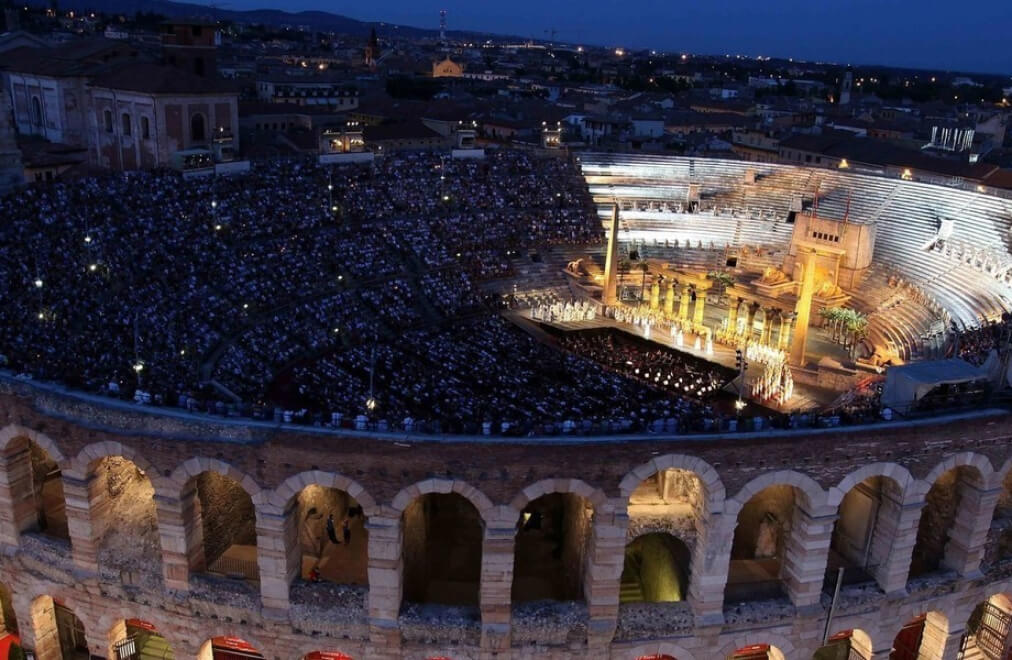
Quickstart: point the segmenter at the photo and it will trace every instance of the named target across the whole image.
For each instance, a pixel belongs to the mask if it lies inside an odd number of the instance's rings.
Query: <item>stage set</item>
[[[620,276],[620,204],[615,203],[609,224],[604,265],[589,255],[569,263],[565,269],[573,299],[536,299],[525,314],[532,320],[569,331],[609,326],[729,367],[738,368],[739,352],[748,366],[743,377],[727,387],[732,392],[743,386],[746,398],[780,410],[806,410],[827,405],[861,379],[880,374],[883,366],[860,357],[873,351],[863,344],[865,320],[847,305],[872,264],[876,226],[821,218],[814,214],[796,213],[788,250],[754,260],[742,257],[749,248],[726,252],[722,269],[695,269],[658,259],[637,259],[630,270],[628,259],[622,266],[628,273]],[[780,262],[770,264],[771,256]]]

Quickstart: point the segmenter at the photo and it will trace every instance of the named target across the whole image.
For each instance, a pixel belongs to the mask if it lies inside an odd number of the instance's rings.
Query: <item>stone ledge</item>
[[[511,640],[514,645],[567,646],[586,643],[589,614],[586,603],[571,601],[556,601],[544,600],[514,605],[512,610],[511,629]]]
[[[616,641],[626,641],[663,638],[690,633],[694,627],[694,614],[690,605],[686,600],[676,602],[656,602],[628,603],[619,605],[618,624],[614,639]]]
[[[415,643],[445,645],[479,646],[481,639],[481,628],[480,613],[477,607],[409,603],[404,605],[398,619],[403,641],[407,643]]]

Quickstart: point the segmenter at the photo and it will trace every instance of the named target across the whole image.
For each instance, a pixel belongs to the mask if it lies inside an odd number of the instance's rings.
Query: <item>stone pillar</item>
[[[706,299],[706,291],[697,289],[693,320],[694,324],[698,326],[703,324],[704,311]]]
[[[758,308],[751,304],[748,307],[747,317],[744,332],[746,339],[751,339],[754,331],[754,322],[757,309]]]
[[[792,318],[791,315],[781,314],[781,324],[779,332],[779,346],[780,350],[787,351],[790,345],[790,338]]]
[[[964,577],[974,577],[980,574],[979,569],[997,501],[1002,492],[1002,488],[983,490],[968,482],[961,480],[959,484],[960,501],[958,510],[949,533],[949,538],[945,546],[942,564],[954,570]]]
[[[703,524],[697,526],[697,546],[693,551],[689,584],[689,599],[692,606],[697,626],[722,625],[724,621],[723,614],[724,593],[728,577],[730,554],[736,517],[726,513],[710,513]]]
[[[118,619],[111,627],[108,632],[108,641],[107,658],[111,660],[118,660],[116,650],[116,644],[127,638],[127,629],[125,619]]]
[[[905,592],[913,550],[916,540],[923,501],[904,504],[896,497],[884,492],[872,537],[872,543],[869,555],[869,572],[873,574],[884,593],[895,595]]]
[[[368,571],[369,589],[367,602],[369,627],[369,653],[366,658],[400,658],[401,633],[399,629],[398,616],[402,599],[403,573],[401,520],[399,516],[374,515],[369,517],[366,526],[368,533]]]
[[[60,646],[58,630],[56,624],[54,603],[51,597],[43,596],[36,599],[30,607],[31,616],[25,627],[31,626],[34,636],[34,649],[37,660],[62,660],[63,655]]]
[[[602,300],[605,305],[613,305],[616,301],[616,280],[618,240],[617,236],[619,224],[619,206],[616,200],[613,208],[613,212],[608,231],[608,239],[602,296]]]
[[[154,499],[157,512],[158,528],[162,557],[163,578],[166,588],[181,591],[189,591],[190,552],[189,545],[192,534],[188,533],[188,525],[192,525],[192,511],[190,512],[191,520],[187,523],[183,501],[155,493]],[[195,552],[199,552],[201,565],[203,556],[202,535],[198,527]],[[192,491],[188,499],[192,510],[194,496]]]
[[[617,625],[621,573],[624,565],[626,533],[628,527],[627,502],[623,499],[615,499],[603,504],[595,509],[584,581],[584,593],[589,612],[588,631],[588,657],[606,657]]]
[[[88,480],[80,477],[63,472],[61,476],[64,494],[68,529],[71,545],[71,553],[74,564],[79,568],[98,573],[96,541],[91,517]]]
[[[674,313],[674,306],[676,294],[676,283],[672,281],[667,284],[664,310],[667,317],[672,317]]]
[[[297,498],[291,498],[287,508],[283,510],[267,504],[261,504],[256,508],[257,561],[259,569],[261,600],[266,615],[278,617],[285,616],[289,607],[289,587],[291,582],[298,574],[301,567],[301,548],[298,543],[294,509],[297,503]]]
[[[739,302],[737,298],[735,298],[730,301],[728,310],[727,323],[727,330],[732,333],[736,332],[738,313],[738,306]]]
[[[679,313],[678,315],[680,319],[684,320],[688,318],[688,313],[690,298],[690,288],[687,284],[683,284],[680,297],[679,305]]]
[[[919,660],[958,660],[962,638],[965,632],[962,625],[947,621],[944,616],[936,612],[928,612],[926,618],[918,656]]]
[[[37,515],[32,482],[32,474],[29,442],[22,440],[11,441],[0,457],[0,544],[18,545],[20,533],[37,525]]]
[[[824,581],[826,568],[833,529],[837,516],[835,511],[827,510],[810,513],[799,503],[794,509],[792,528],[786,546],[784,559],[782,565],[782,578],[792,602],[799,609],[818,606]]]
[[[511,595],[514,567],[514,549],[516,532],[517,512],[510,507],[500,506],[490,519],[486,520],[482,550],[482,561],[480,595],[481,620],[482,624],[481,651],[483,657],[492,657],[496,654],[508,654],[511,642]]]
[[[816,253],[813,249],[805,254],[801,286],[796,308],[797,317],[794,340],[791,346],[790,359],[790,365],[804,366],[807,340],[807,334],[814,291],[815,259]]]
[[[655,280],[651,286],[650,303],[650,310],[659,310],[660,294],[660,286],[659,282]]]

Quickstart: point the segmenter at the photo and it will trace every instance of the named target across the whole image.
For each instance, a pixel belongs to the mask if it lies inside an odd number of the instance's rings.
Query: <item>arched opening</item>
[[[121,116],[121,122],[122,126],[121,130],[123,136],[130,136],[132,133],[132,125],[131,116],[127,113],[123,113]]]
[[[109,631],[110,648],[112,652],[110,656],[111,660],[139,660],[151,658],[156,658],[160,660],[174,660],[174,652],[163,636],[159,634],[155,626],[149,622],[138,619],[118,620]]]
[[[299,551],[301,558],[300,579],[312,582],[324,581],[339,584],[367,586],[368,582],[368,534],[365,517],[361,505],[345,491],[312,484],[302,490],[297,496],[293,513],[295,517]]]
[[[626,545],[620,590],[620,602],[673,602],[687,600],[690,565],[690,551],[686,544],[673,535],[661,531],[639,536]]]
[[[259,581],[255,512],[251,497],[238,482],[231,478],[212,471],[205,471],[190,480],[183,494],[183,510],[193,517],[186,525],[188,558],[191,572],[207,573],[239,580]]]
[[[196,114],[191,117],[191,141],[198,142],[205,140],[205,122],[203,114]]]
[[[303,657],[303,660],[353,660],[352,656],[338,652],[329,652],[317,651],[308,654]]]
[[[120,576],[129,579],[136,575],[143,575],[147,581],[161,579],[161,551],[154,492],[150,479],[130,460],[122,456],[107,456],[90,463],[88,471],[88,493],[93,535],[99,566],[119,570]]]
[[[870,636],[860,630],[844,630],[829,637],[826,643],[814,653],[813,660],[864,660],[870,657],[872,652]]]
[[[32,123],[37,126],[41,126],[43,122],[41,99],[37,96],[32,96],[31,102],[32,106]]]
[[[38,532],[53,538],[69,541],[69,534],[62,477],[62,473],[57,463],[46,450],[34,442],[28,440],[32,500],[34,507],[34,520],[28,520],[22,530],[28,532]]]
[[[113,133],[113,119],[112,112],[107,109],[103,111],[103,124],[105,132],[109,133]]]
[[[920,614],[909,621],[903,626],[894,639],[892,650],[889,656],[890,660],[916,660],[920,657],[921,649],[927,618],[927,614]]]
[[[698,547],[698,536],[704,532],[707,514],[707,494],[703,482],[695,472],[679,468],[668,468],[652,475],[640,483],[630,496],[628,510],[630,535],[638,536],[626,546],[620,597],[622,602],[686,600],[687,596],[693,549]]]
[[[1010,638],[1010,628],[1012,628],[1012,601],[1002,593],[991,596],[987,601],[979,603],[968,619],[963,640],[962,657],[995,660],[1007,660],[1012,654],[1012,644]]]
[[[570,493],[549,493],[529,502],[524,508],[518,520],[515,541],[514,573],[511,593],[512,603],[519,603],[540,600],[573,601],[584,599],[583,587],[587,550],[590,537],[593,514],[592,506],[586,498]]]
[[[947,567],[945,562],[950,542],[950,532],[963,504],[963,493],[980,486],[982,482],[981,475],[977,469],[969,466],[960,466],[947,471],[938,477],[927,493],[921,515],[915,544],[912,555],[909,576],[915,578]]]
[[[728,579],[725,589],[725,603],[770,599],[783,596],[785,592],[781,577],[784,557],[792,526],[798,490],[788,485],[772,485],[755,494],[742,508],[738,515],[731,551]]]
[[[478,511],[470,501],[456,493],[429,493],[416,498],[402,513],[404,578],[403,583],[404,602],[470,606],[479,605],[479,595],[484,524]]]
[[[86,660],[90,657],[89,648],[83,623],[65,604],[48,596],[40,596],[33,601],[30,610],[34,632],[36,658],[60,658],[64,660]]]
[[[140,120],[141,131],[141,135],[142,139],[150,139],[150,122],[148,117],[142,116]]]
[[[784,660],[785,656],[780,650],[769,644],[756,644],[747,646],[738,649],[728,656],[728,660]]]
[[[205,642],[201,647],[198,653],[197,660],[264,660],[264,656],[250,643],[240,638],[227,636],[219,636]]]
[[[840,574],[839,569],[843,569],[843,585],[853,585],[874,581],[888,559],[892,543],[891,535],[886,530],[890,529],[890,522],[896,519],[902,507],[902,494],[900,485],[890,478],[875,476],[866,479],[849,490],[841,500],[838,517],[833,528],[824,587],[827,591],[834,589]]]

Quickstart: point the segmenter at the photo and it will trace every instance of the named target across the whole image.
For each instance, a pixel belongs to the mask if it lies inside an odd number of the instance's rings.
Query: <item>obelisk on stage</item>
[[[796,307],[796,324],[790,350],[790,364],[796,366],[804,366],[808,328],[815,285],[815,266],[816,250],[809,250],[805,255],[800,291]]]
[[[618,241],[617,237],[619,222],[619,208],[617,200],[614,205],[611,221],[608,232],[608,239],[602,297],[602,302],[606,305],[612,305],[616,303],[616,293],[617,289],[616,278]]]

